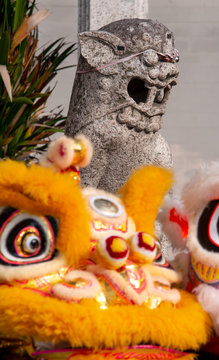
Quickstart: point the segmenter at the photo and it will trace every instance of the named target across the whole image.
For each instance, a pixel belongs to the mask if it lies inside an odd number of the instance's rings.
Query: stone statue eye
[[[117,50],[122,51],[126,48],[125,47],[120,45],[121,46],[117,46]]]
[[[167,39],[171,39],[172,38],[172,34],[171,33],[167,33]]]
[[[14,265],[14,266],[31,264],[51,260],[55,255],[55,240],[58,229],[58,225],[57,220],[49,216],[37,216],[9,207],[7,207],[2,209],[0,216],[0,264],[9,265]]]
[[[95,210],[97,213],[106,217],[112,218],[116,218],[121,216],[122,212],[122,207],[115,201],[109,197],[105,196],[95,196],[90,199],[90,204],[93,210]]]
[[[215,200],[210,201],[203,211],[199,219],[197,229],[197,234],[198,240],[201,246],[208,251],[219,252],[219,199]]]

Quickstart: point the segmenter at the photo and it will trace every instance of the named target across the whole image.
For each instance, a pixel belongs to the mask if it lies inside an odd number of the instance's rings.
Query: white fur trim
[[[161,266],[151,264],[147,264],[142,267],[152,274],[152,276],[160,276],[167,279],[169,281],[175,283],[179,283],[182,281],[182,277],[181,274],[171,269],[168,269]]]
[[[42,155],[41,156],[39,159],[39,163],[42,167],[46,168],[50,168],[51,169],[55,172],[59,171],[58,170],[56,166],[54,166],[54,164],[49,161],[47,157],[47,153]]]
[[[83,279],[88,282],[88,286],[83,287],[81,288],[73,287],[69,287],[64,284],[55,284],[53,288],[54,295],[58,297],[59,298],[66,300],[79,300],[85,298],[95,298],[98,293],[102,290],[99,282],[97,278],[91,273],[86,271],[79,270],[75,270],[70,272],[66,275],[65,280],[66,283],[71,282],[78,279]]]
[[[152,286],[152,279],[149,273],[145,273],[147,283],[147,287],[142,292],[138,294],[133,288],[130,283],[125,280],[117,271],[113,270],[108,270],[98,265],[88,265],[87,270],[92,272],[96,275],[102,275],[109,279],[116,286],[114,287],[119,287],[126,295],[130,302],[131,301],[138,305],[143,305],[147,299],[148,295],[149,295],[149,291]]]
[[[58,271],[60,268],[66,266],[66,260],[64,256],[62,255],[57,256],[57,257],[50,261],[29,265],[12,266],[8,266],[0,265],[0,280],[2,280],[8,282],[15,280],[27,280],[38,277]]]
[[[218,335],[219,337],[219,290],[211,286],[205,284],[201,284],[193,290],[193,291],[197,297],[198,301],[199,301],[205,311],[209,313],[213,322],[217,337]]]
[[[186,248],[186,242],[182,237],[182,232],[180,227],[177,223],[170,221],[170,209],[175,208],[178,214],[179,213],[182,217],[186,217],[185,209],[184,208],[183,203],[180,199],[179,197],[169,196],[167,196],[163,205],[162,206],[161,210],[158,215],[158,218],[157,218],[160,223],[162,227],[163,232],[167,235],[173,246],[173,247],[180,248]]]
[[[93,147],[91,142],[86,136],[82,134],[77,134],[79,135],[75,136],[75,139],[80,140],[85,148],[85,155],[82,161],[80,161],[77,165],[82,168],[87,166],[91,161],[93,154]]]
[[[74,143],[72,138],[65,136],[63,136],[58,139],[50,143],[50,144],[47,151],[47,156],[54,165],[55,166],[60,169],[65,169],[71,165],[73,157],[74,151]],[[61,147],[62,147],[64,153],[62,156],[60,152]]]
[[[209,201],[219,198],[219,162],[212,162],[207,165],[203,165],[200,170],[197,170],[195,174],[185,186],[182,192],[182,198],[184,202],[186,214],[190,218],[197,214],[200,210],[205,208]]]

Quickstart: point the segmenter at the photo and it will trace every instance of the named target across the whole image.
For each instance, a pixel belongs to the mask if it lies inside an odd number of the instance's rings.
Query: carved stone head
[[[174,41],[173,34],[163,25],[157,21],[136,19],[126,19],[114,22],[105,26],[98,31],[90,31],[79,34],[81,53],[76,80],[77,84],[77,77],[86,82],[87,80],[92,81],[93,76],[95,75],[97,86],[92,86],[93,97],[92,104],[92,109],[84,109],[85,118],[82,118],[85,126],[88,120],[85,119],[90,112],[94,111],[95,103],[99,105],[95,111],[99,117],[103,116],[108,113],[117,112],[117,121],[122,124],[126,124],[129,128],[133,128],[137,131],[154,132],[158,131],[161,126],[161,118],[165,111],[167,100],[172,86],[176,84],[176,79],[178,75],[178,68],[176,63],[178,60],[178,54],[174,46]],[[89,92],[89,88],[87,88],[87,95]]]
[[[108,191],[114,192],[124,184],[134,169],[147,164],[154,164],[167,167],[172,165],[172,159],[168,145],[159,133],[162,117],[164,113],[171,88],[176,84],[178,73],[178,53],[174,46],[173,34],[163,25],[157,21],[137,19],[123,19],[107,25],[97,31],[90,31],[79,34],[81,53],[76,74],[66,125],[66,134],[73,136],[79,133],[85,134],[92,142],[94,149],[94,155],[90,165],[82,171],[82,184],[95,186]]]

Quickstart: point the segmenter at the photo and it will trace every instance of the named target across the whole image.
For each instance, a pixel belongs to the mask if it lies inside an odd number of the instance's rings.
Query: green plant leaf
[[[27,1],[21,0],[16,0],[15,5],[14,21],[13,24],[13,32],[15,32],[20,24],[22,23],[24,17],[24,13],[26,2]]]
[[[38,12],[35,5],[37,0],[0,0],[0,59],[1,71],[8,89],[13,88],[13,102],[9,101],[6,88],[0,75],[0,157],[7,157],[16,158],[19,156],[26,156],[33,151],[37,152],[45,149],[51,135],[56,132],[62,132],[65,124],[65,117],[63,117],[61,108],[57,108],[49,112],[45,112],[46,101],[51,95],[55,85],[51,88],[51,80],[56,76],[57,72],[69,67],[61,65],[66,58],[75,50],[75,44],[67,44],[63,38],[58,39],[38,50],[37,48],[38,40],[38,23],[48,14],[45,12]]]
[[[0,40],[0,50],[1,48],[0,55],[0,64],[3,65],[7,65],[8,59],[9,42],[9,36],[8,32],[4,32]]]
[[[14,96],[13,101],[13,103],[29,104],[32,105],[33,103],[33,102],[30,98],[24,97],[19,97],[15,98]]]

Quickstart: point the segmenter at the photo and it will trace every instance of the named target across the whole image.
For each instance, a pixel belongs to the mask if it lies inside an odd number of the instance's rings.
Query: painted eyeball
[[[149,234],[142,232],[136,232],[132,238],[130,240],[130,259],[137,263],[141,263],[143,264],[147,263],[151,263],[154,259],[156,255],[156,241],[154,237]]]
[[[198,221],[197,230],[197,237],[200,244],[205,250],[214,252],[219,253],[219,199],[215,200],[210,201],[203,211]]]
[[[10,207],[2,208],[0,215],[0,264],[17,266],[20,265],[25,265],[37,263],[50,260],[55,256],[55,240],[58,230],[58,222],[53,218],[49,216],[38,216],[21,211]]]
[[[90,205],[93,210],[97,213],[105,217],[112,218],[117,218],[121,216],[122,212],[122,207],[114,200],[107,196],[102,195],[98,195],[90,198]]]
[[[106,238],[97,242],[96,251],[97,258],[102,265],[109,269],[117,269],[125,265],[127,259],[129,255],[129,248],[128,244],[125,239],[115,236],[110,236]]]

